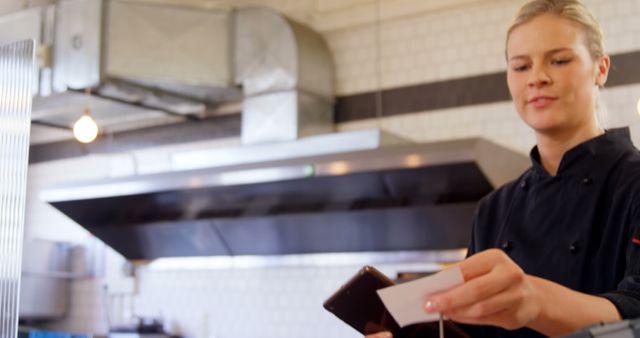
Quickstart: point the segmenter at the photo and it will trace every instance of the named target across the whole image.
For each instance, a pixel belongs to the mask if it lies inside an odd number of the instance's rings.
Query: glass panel
[[[35,43],[32,39],[0,46],[0,337],[15,337],[17,333],[19,288],[20,284],[22,245],[25,205],[29,142],[31,101],[31,82],[34,70],[34,53]]]

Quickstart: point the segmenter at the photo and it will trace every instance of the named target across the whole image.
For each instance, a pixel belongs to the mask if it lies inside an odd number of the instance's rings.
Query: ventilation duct
[[[110,124],[132,125],[168,114],[179,117],[204,117],[226,103],[242,101],[242,142],[246,144],[291,140],[310,135],[329,132],[333,130],[333,65],[327,46],[319,34],[269,9],[259,7],[207,10],[162,6],[149,3],[114,0],[66,0],[50,6],[29,11],[30,15],[14,15],[5,19],[6,25],[21,25],[42,33],[33,37],[41,40],[44,53],[38,87],[38,96],[34,102],[34,119],[48,125],[68,126],[84,108],[86,99],[79,105],[76,90],[92,87],[94,97],[91,102],[96,120],[109,129]],[[129,103],[131,107],[123,109],[121,103]]]

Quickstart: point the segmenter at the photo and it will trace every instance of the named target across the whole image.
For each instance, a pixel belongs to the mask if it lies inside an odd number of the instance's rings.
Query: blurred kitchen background
[[[496,186],[514,178],[526,168],[534,136],[516,115],[506,87],[504,49],[506,28],[522,1],[502,0],[0,0],[0,43],[29,38],[37,40],[39,70],[35,77],[20,317],[25,332],[41,330],[99,336],[125,337],[124,332],[147,329],[146,337],[163,337],[157,332],[197,338],[260,337],[359,337],[357,333],[322,308],[322,302],[364,264],[374,265],[392,278],[433,272],[464,257],[474,204]],[[603,24],[607,51],[612,55],[613,67],[603,98],[611,127],[630,126],[635,144],[640,143],[640,0],[587,0]],[[99,126],[98,139],[86,144],[74,139],[73,123],[87,112]]]

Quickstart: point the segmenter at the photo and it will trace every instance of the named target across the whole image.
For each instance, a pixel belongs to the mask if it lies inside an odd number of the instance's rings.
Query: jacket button
[[[569,251],[574,254],[577,253],[579,248],[578,247],[576,243],[572,243],[569,247]]]
[[[584,177],[582,181],[583,185],[591,185],[593,181],[591,178],[587,177]]]
[[[507,240],[502,243],[501,247],[503,251],[508,252],[512,250],[513,248],[512,242]]]
[[[521,181],[520,185],[521,189],[526,190],[527,186],[527,182],[524,180],[522,181]]]

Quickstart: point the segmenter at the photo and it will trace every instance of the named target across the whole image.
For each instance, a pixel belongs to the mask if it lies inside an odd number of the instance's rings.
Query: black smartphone
[[[376,290],[396,284],[383,274],[371,266],[365,266],[359,270],[357,274],[348,281],[323,303],[324,308],[331,312],[340,319],[364,335],[370,334],[383,331],[398,332],[400,328],[391,315],[386,309],[379,296],[377,295]]]

